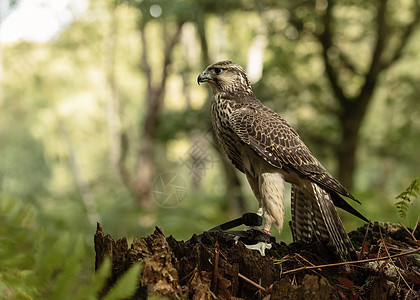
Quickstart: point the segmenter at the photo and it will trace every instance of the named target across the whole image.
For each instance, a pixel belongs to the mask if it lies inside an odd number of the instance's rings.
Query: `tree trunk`
[[[110,2],[108,7],[110,18],[108,28],[103,41],[104,47],[104,71],[108,87],[107,100],[107,115],[109,139],[109,157],[112,168],[117,175],[118,173],[118,163],[121,157],[122,146],[121,131],[120,106],[121,104],[119,88],[117,84],[115,68],[116,59],[115,61],[118,36],[118,29],[117,4],[114,2]]]
[[[403,50],[413,32],[415,27],[420,21],[420,8],[416,6],[417,9],[413,20],[403,28],[393,28],[388,24],[387,7],[388,0],[379,0],[376,13],[376,41],[374,45],[369,67],[365,72],[360,72],[351,61],[334,42],[335,38],[334,33],[334,24],[336,21],[333,13],[333,9],[336,4],[334,0],[330,0],[322,19],[324,30],[318,37],[320,43],[322,47],[322,57],[324,61],[326,73],[328,79],[331,86],[332,92],[339,105],[338,116],[342,131],[341,140],[338,145],[336,152],[338,163],[338,179],[346,188],[351,189],[353,186],[353,179],[357,164],[357,151],[359,143],[359,137],[360,129],[378,82],[380,74],[387,69],[402,57]],[[347,83],[340,83],[340,75],[341,69],[345,69],[349,72],[357,76],[363,75],[364,81],[359,90],[352,96],[345,95],[343,86]],[[398,41],[395,46],[391,44],[392,37]],[[329,54],[332,49],[336,54],[333,59]],[[387,56],[384,55],[385,51],[389,52]]]
[[[65,146],[67,151],[67,155],[69,166],[77,187],[79,191],[82,202],[83,207],[85,210],[88,221],[93,225],[101,219],[98,213],[94,195],[90,188],[89,182],[80,166],[78,161],[76,155],[70,135],[65,124],[62,120],[58,119],[58,130],[61,138]]]
[[[141,141],[141,148],[139,152],[137,166],[137,174],[138,178],[135,189],[135,196],[141,205],[146,208],[150,208],[151,204],[151,198],[153,179],[155,172],[153,157],[154,143],[155,143],[157,126],[160,119],[160,114],[163,103],[165,91],[165,87],[163,84],[157,91],[152,88],[152,90],[148,91],[147,100],[148,104],[142,130],[143,134]]]
[[[155,145],[157,128],[160,121],[161,112],[164,102],[166,87],[166,81],[169,75],[169,69],[172,63],[172,55],[175,45],[178,44],[184,21],[179,21],[176,25],[175,30],[171,36],[167,36],[167,30],[169,26],[164,21],[162,25],[164,34],[163,40],[166,41],[163,56],[163,58],[160,81],[154,82],[153,75],[156,69],[151,67],[148,51],[149,45],[146,36],[146,21],[142,18],[139,23],[139,30],[141,39],[142,51],[142,57],[141,66],[146,78],[146,90],[145,94],[146,112],[144,117],[139,127],[140,144],[140,148],[137,153],[136,169],[133,175],[126,167],[125,163],[127,144],[125,139],[125,135],[121,134],[121,145],[120,158],[118,162],[118,167],[121,178],[123,182],[135,197],[140,206],[147,209],[151,207],[152,201],[152,186],[155,172],[153,154]]]
[[[353,187],[353,177],[357,164],[357,152],[359,141],[359,133],[362,120],[366,110],[361,114],[355,114],[347,110],[340,119],[340,122],[342,130],[342,139],[338,145],[336,154],[338,161],[338,177],[341,184],[346,188],[351,190]]]

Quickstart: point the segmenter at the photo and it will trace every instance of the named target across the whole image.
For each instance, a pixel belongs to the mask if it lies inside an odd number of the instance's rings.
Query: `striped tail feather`
[[[342,222],[337,212],[330,194],[327,190],[315,183],[311,183],[313,194],[309,195],[297,186],[292,185],[292,193],[291,198],[292,208],[292,229],[293,239],[296,241],[300,240],[306,243],[316,242],[320,242],[325,245],[334,252],[341,261],[350,261],[356,259],[356,254],[352,244],[346,232]]]

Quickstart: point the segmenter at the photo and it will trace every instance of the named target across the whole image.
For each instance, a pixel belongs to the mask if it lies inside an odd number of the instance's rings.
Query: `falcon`
[[[206,82],[212,88],[211,107],[211,118],[214,132],[222,148],[236,168],[244,173],[258,202],[258,214],[266,219],[263,231],[269,233],[273,224],[281,233],[284,219],[284,181],[292,185],[291,205],[292,213],[291,227],[294,241],[299,240],[307,243],[320,242],[333,251],[340,261],[349,261],[355,259],[355,251],[335,207],[339,207],[366,221],[368,221],[340,196],[344,196],[359,203],[322,165],[314,156],[303,142],[297,132],[278,114],[261,103],[253,93],[247,74],[241,66],[231,61],[220,61],[209,66],[197,77],[198,84]]]

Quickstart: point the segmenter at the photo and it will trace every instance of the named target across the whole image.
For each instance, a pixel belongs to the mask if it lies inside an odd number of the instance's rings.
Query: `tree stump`
[[[403,228],[390,224],[381,225],[377,224],[368,230],[365,226],[349,234],[355,246],[361,248],[361,256],[371,261],[354,264],[350,269],[340,265],[327,265],[330,259],[316,249],[324,249],[314,244],[293,243],[289,245],[276,242],[264,257],[258,251],[250,250],[241,242],[237,242],[232,235],[222,232],[205,233],[199,238],[195,235],[187,242],[175,240],[172,236],[166,237],[158,226],[151,235],[137,239],[129,246],[125,237],[114,242],[110,235],[105,235],[99,223],[94,239],[96,256],[95,269],[99,268],[107,256],[112,261],[112,271],[104,287],[100,293],[100,298],[107,294],[118,280],[133,264],[141,262],[142,270],[138,280],[137,290],[131,299],[147,299],[153,295],[172,299],[260,299],[418,299],[420,284],[420,256],[419,229],[411,234]],[[395,254],[400,256],[388,258]]]

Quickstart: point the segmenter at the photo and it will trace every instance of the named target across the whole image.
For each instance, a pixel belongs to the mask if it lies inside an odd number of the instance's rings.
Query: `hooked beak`
[[[210,79],[211,79],[209,75],[208,75],[206,71],[204,71],[198,76],[197,81],[197,82],[200,86],[200,83],[206,82]]]

